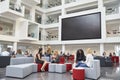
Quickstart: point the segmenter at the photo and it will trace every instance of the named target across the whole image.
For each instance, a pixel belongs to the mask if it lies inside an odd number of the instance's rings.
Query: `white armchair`
[[[99,78],[100,76],[100,61],[98,60],[93,60],[93,66],[89,68],[85,67],[84,66],[85,72],[85,76],[86,78],[95,79],[95,80]],[[76,64],[73,64],[73,68],[74,68]],[[72,74],[72,71],[71,72]]]
[[[90,68],[85,68],[85,77],[93,79],[98,79],[100,76],[100,61],[98,60],[94,60],[93,62],[93,66]]]

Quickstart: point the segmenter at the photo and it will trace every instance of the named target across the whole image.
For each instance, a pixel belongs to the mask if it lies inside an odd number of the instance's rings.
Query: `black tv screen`
[[[61,39],[64,40],[78,40],[93,39],[101,39],[101,14],[102,13],[98,12],[96,13],[95,13],[83,15],[73,17],[65,18],[62,19],[62,25],[61,30],[62,28],[61,33]]]

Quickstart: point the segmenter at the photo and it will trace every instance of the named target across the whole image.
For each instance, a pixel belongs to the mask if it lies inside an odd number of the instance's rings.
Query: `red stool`
[[[45,71],[49,71],[48,70],[49,63],[47,63],[45,67]]]
[[[66,63],[66,71],[70,71],[72,68],[72,64],[70,63]]]
[[[120,57],[116,56],[116,63],[119,63],[119,58]]]
[[[69,62],[73,63],[74,61],[74,55],[70,55],[72,56],[69,56],[68,61]]]
[[[117,56],[112,56],[112,59],[113,63],[119,63],[119,57]]]
[[[120,62],[120,56],[119,58],[119,64]]]
[[[82,68],[74,68],[73,71],[73,80],[85,80],[85,70]]]
[[[38,64],[37,62],[37,72],[40,72],[41,70],[42,64]],[[47,63],[45,67],[45,71],[49,71],[48,70],[49,63]]]
[[[42,64],[38,64],[37,62],[37,72],[40,72],[41,70]]]
[[[58,63],[63,64],[65,63],[65,59],[62,55],[60,58],[60,62]]]

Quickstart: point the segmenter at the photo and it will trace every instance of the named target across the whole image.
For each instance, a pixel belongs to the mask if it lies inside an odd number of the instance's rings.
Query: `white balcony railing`
[[[5,1],[1,1],[0,4],[0,13],[3,13],[4,16],[4,13],[11,13],[15,15],[16,13],[18,16],[22,16],[23,18],[24,14],[25,7],[20,4],[18,4],[9,0],[3,0]]]

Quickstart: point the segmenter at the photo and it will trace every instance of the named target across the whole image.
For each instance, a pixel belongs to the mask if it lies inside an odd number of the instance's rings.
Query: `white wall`
[[[40,46],[39,45],[31,44],[19,43],[17,48],[22,50],[24,52],[27,50],[29,53],[35,55],[38,51]]]
[[[100,54],[100,50],[98,49],[100,49],[99,45],[95,44],[88,44],[84,45],[66,45],[66,46],[65,50],[66,48],[65,53],[69,53],[68,52],[71,54],[76,54],[77,50],[79,49],[83,49],[84,53],[86,54],[86,49],[89,48],[90,48],[94,51],[96,51],[96,55],[99,55]]]
[[[52,50],[55,51],[53,50],[58,50],[59,52],[59,54],[62,50],[62,45],[51,45]]]
[[[108,57],[110,52],[111,53],[115,52],[115,44],[105,44],[104,46],[104,50],[106,53]]]

